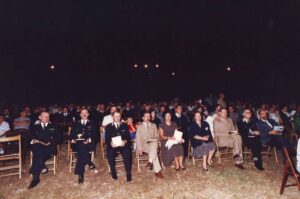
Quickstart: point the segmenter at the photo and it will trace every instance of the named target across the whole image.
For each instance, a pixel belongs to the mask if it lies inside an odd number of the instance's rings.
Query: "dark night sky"
[[[211,92],[225,91],[230,98],[252,99],[265,98],[275,100],[299,100],[297,89],[298,78],[300,70],[300,1],[231,1],[172,1],[126,1],[107,1],[93,0],[77,2],[73,1],[52,1],[47,3],[40,1],[12,1],[0,2],[0,60],[2,89],[0,101],[31,103],[58,102],[94,102],[111,100],[138,99],[158,99],[179,96],[185,99],[206,95]],[[150,69],[133,68],[134,63],[141,65],[147,63]],[[152,67],[157,63],[161,66],[158,70]],[[57,67],[51,72],[49,68],[53,64]],[[232,72],[225,72],[228,66],[232,67]],[[172,76],[173,71],[176,75]]]

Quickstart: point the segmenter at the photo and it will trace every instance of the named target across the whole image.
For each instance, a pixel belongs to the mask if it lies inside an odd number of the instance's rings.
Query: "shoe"
[[[242,165],[244,164],[235,164],[235,165],[237,168],[242,170],[246,168]]]
[[[207,163],[208,166],[212,168],[214,167],[214,165]]]
[[[117,175],[112,175],[112,179],[115,180],[119,179],[118,178]]]
[[[48,172],[48,168],[46,166],[41,172],[41,174],[47,174]]]
[[[84,180],[84,178],[80,176],[79,177],[78,182],[79,184],[83,184]]]
[[[264,169],[262,165],[260,164],[255,164],[255,167],[259,170],[263,171]]]
[[[40,181],[38,180],[32,180],[32,181],[28,187],[28,189],[31,189],[35,187],[39,184]]]
[[[243,159],[237,154],[233,156],[234,161],[241,161]]]
[[[181,170],[184,171],[187,169],[184,167],[180,167]]]
[[[132,177],[131,174],[129,175],[127,175],[127,182],[128,182],[132,181]]]
[[[162,179],[163,177],[162,172],[160,171],[156,173],[155,172],[155,176]]]
[[[208,172],[208,169],[206,168],[207,169],[203,168],[203,171]]]
[[[146,166],[147,169],[152,170],[153,168],[153,164],[150,162],[148,162]]]
[[[89,169],[92,170],[96,168],[95,164],[93,162],[90,166],[89,164]]]
[[[180,168],[175,168],[175,171],[180,171]]]

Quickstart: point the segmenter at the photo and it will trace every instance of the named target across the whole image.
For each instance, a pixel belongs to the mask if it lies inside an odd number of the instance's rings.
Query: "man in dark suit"
[[[274,130],[274,127],[279,125],[273,120],[269,119],[268,120],[267,113],[265,110],[263,110],[258,111],[260,119],[256,122],[257,129],[260,133],[261,140],[262,144],[267,144],[273,146],[274,146],[278,149],[283,153],[283,157],[285,157],[284,153],[282,149],[284,147],[291,151],[293,150],[293,145],[287,140],[282,136],[282,132],[278,131],[279,130]]]
[[[262,157],[261,153],[262,149],[260,139],[260,134],[258,130],[257,132],[256,124],[252,119],[252,111],[249,109],[245,109],[243,112],[243,119],[238,121],[237,124],[238,130],[242,138],[244,146],[246,146],[250,148],[253,155],[252,159],[254,160],[255,166],[258,170],[264,170],[262,161]]]
[[[118,179],[115,166],[115,158],[117,154],[117,153],[121,153],[123,158],[124,163],[127,175],[127,180],[128,182],[132,180],[131,172],[132,162],[132,152],[130,138],[130,134],[127,125],[121,122],[121,116],[120,112],[117,111],[113,113],[113,122],[106,126],[105,137],[105,138],[107,145],[107,154],[108,162],[110,167],[111,173],[113,179],[116,180]],[[113,138],[115,141],[118,137],[119,139],[119,143],[116,142],[118,141],[113,142]]]
[[[64,107],[61,113],[59,113],[56,119],[57,119],[57,123],[61,129],[61,131],[64,136],[63,135],[65,141],[66,140],[67,140],[68,131],[71,126],[73,122],[73,118],[71,114],[69,112],[67,107]]]
[[[96,130],[94,122],[88,120],[89,113],[87,109],[82,109],[80,113],[81,120],[80,120],[76,122],[72,125],[70,137],[72,150],[73,150],[78,153],[77,154],[77,160],[75,170],[75,175],[76,173],[79,177],[78,183],[81,184],[84,182],[84,177],[85,165],[89,164],[89,169],[91,170],[95,168],[94,164],[91,160],[91,154],[90,152],[94,150],[94,142]]]
[[[179,131],[183,132],[183,136],[182,137],[185,141],[183,145],[184,149],[184,157],[188,157],[189,138],[188,127],[188,120],[186,116],[182,114],[183,110],[182,106],[180,105],[176,105],[175,110],[175,112],[172,118],[175,123],[177,124],[178,128]]]
[[[40,123],[33,126],[30,132],[30,144],[33,155],[33,159],[32,166],[30,172],[33,176],[32,181],[27,189],[33,189],[40,181],[40,175],[43,169],[47,174],[47,169],[44,163],[50,158],[57,153],[57,145],[61,140],[61,134],[58,129],[55,125],[49,122],[49,112],[42,112],[39,117]]]

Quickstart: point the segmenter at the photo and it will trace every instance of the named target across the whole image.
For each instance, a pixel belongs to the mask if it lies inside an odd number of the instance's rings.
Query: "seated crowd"
[[[156,177],[163,178],[162,168],[167,168],[174,162],[175,171],[186,171],[185,162],[187,157],[191,155],[195,158],[202,158],[202,167],[204,172],[208,171],[208,167],[213,167],[213,157],[218,147],[226,147],[234,149],[232,159],[237,169],[246,169],[243,165],[244,160],[243,152],[246,147],[251,150],[252,157],[255,167],[259,170],[264,170],[262,156],[262,147],[266,145],[275,147],[282,152],[284,147],[292,152],[300,131],[300,106],[292,105],[263,104],[257,105],[242,102],[226,103],[224,94],[221,93],[218,100],[211,96],[203,100],[198,100],[188,103],[184,103],[176,99],[169,103],[165,102],[155,103],[151,102],[145,103],[135,103],[129,102],[116,104],[80,105],[69,104],[64,106],[53,105],[48,107],[35,107],[32,112],[30,107],[20,108],[18,116],[14,117],[13,109],[4,108],[0,114],[0,137],[10,136],[20,134],[22,138],[22,157],[24,164],[31,150],[33,154],[33,162],[30,172],[33,178],[29,188],[35,187],[40,181],[40,173],[47,173],[46,160],[57,153],[57,146],[70,142],[72,148],[77,154],[75,173],[80,184],[84,182],[84,172],[86,164],[91,170],[96,167],[91,158],[91,153],[102,140],[105,144],[108,162],[112,178],[118,180],[115,157],[119,154],[123,156],[127,182],[132,180],[131,170],[132,166],[132,151],[136,151],[136,156],[142,156],[147,155],[148,161],[146,168],[153,170]],[[300,147],[298,143],[297,167],[300,172]],[[6,153],[6,146],[0,144],[0,156]],[[283,162],[285,157],[283,153]]]

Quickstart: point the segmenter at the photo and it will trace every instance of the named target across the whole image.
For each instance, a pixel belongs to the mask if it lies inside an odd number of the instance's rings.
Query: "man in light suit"
[[[240,169],[244,169],[243,162],[242,142],[242,138],[241,137],[237,132],[232,120],[228,117],[227,109],[223,108],[219,111],[219,115],[213,122],[215,138],[216,136],[218,139],[218,145],[221,147],[228,147],[233,148],[233,157],[235,162],[235,166]]]
[[[150,122],[151,118],[151,116],[150,112],[144,112],[143,116],[143,120],[142,124],[138,126],[136,136],[137,152],[141,155],[143,155],[143,153],[147,153],[149,155],[149,159],[148,163],[146,167],[150,169],[151,171],[153,167],[153,169],[155,173],[155,176],[159,178],[163,178],[163,176],[161,172],[161,167],[158,156],[158,133],[157,126],[153,123]]]

